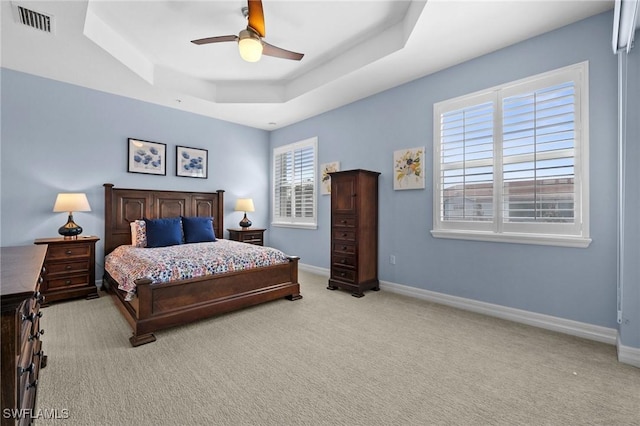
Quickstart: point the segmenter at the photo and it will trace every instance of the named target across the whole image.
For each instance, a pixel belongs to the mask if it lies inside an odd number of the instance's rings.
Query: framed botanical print
[[[166,144],[130,138],[128,140],[128,172],[133,173],[139,173],[159,175],[166,175]]]
[[[340,162],[333,162],[329,163],[325,163],[320,166],[321,172],[321,195],[329,195],[331,192],[331,178],[329,173],[336,172],[340,170]]]
[[[184,147],[185,146],[176,146],[176,175],[178,176],[208,179],[208,150],[204,149]]]
[[[425,147],[412,148],[400,150],[394,152],[394,190],[422,189],[425,188],[424,159]]]

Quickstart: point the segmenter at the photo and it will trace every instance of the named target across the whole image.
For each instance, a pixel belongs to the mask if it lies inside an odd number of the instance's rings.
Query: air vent
[[[16,19],[22,24],[41,31],[52,33],[53,25],[53,17],[24,7],[19,5],[15,5]]]

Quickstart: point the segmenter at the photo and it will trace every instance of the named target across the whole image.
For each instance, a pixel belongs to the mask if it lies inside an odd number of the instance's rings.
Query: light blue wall
[[[616,225],[615,214],[617,183],[617,93],[617,62],[610,47],[612,14],[606,13],[448,69],[271,133],[271,146],[275,147],[318,135],[319,164],[339,160],[342,170],[361,168],[380,172],[379,276],[382,280],[607,327],[616,328]],[[586,249],[434,239],[429,232],[432,226],[432,197],[433,103],[583,61],[589,61],[590,128],[591,234],[594,242]],[[321,195],[318,205],[319,217],[317,230],[274,229],[270,231],[273,244],[301,257],[301,263],[329,269],[329,220],[330,198]],[[394,191],[392,183],[392,151],[418,146],[426,146],[427,190]],[[389,264],[389,255],[396,255],[396,265]]]
[[[92,212],[74,213],[74,218],[84,229],[84,235],[104,235],[104,198],[103,183],[113,183],[116,187],[203,191],[225,190],[225,227],[237,227],[243,213],[232,211],[237,197],[253,197],[257,211],[250,216],[256,226],[268,226],[269,184],[266,178],[269,172],[270,152],[267,132],[173,109],[46,79],[2,68],[1,75],[1,189],[0,244],[4,246],[32,244],[35,238],[58,236],[57,229],[66,222],[66,213],[52,213],[57,192],[87,192]],[[129,137],[159,142],[167,144],[167,176],[127,173],[127,141]],[[209,179],[198,179],[175,176],[175,145],[207,149],[209,153]],[[96,258],[99,268],[99,278],[102,274],[102,240]]]
[[[623,345],[640,349],[640,222],[637,217],[640,210],[640,191],[638,183],[640,182],[640,139],[640,48],[636,45],[627,56],[626,52],[619,54],[626,56],[627,86],[626,98],[627,104],[624,115],[624,119],[626,134],[626,157],[624,161],[625,179],[625,192],[624,251],[622,277],[623,281],[621,306],[622,310],[622,321],[620,325],[620,340]],[[640,40],[640,32],[636,31],[636,40]]]

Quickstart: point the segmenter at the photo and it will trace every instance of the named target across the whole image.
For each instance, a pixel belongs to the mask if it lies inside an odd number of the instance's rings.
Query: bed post
[[[302,299],[303,297],[299,292],[298,273],[298,262],[300,258],[297,256],[288,256],[289,261],[290,283],[297,284],[298,292],[287,297],[291,301]]]
[[[113,198],[112,193],[114,184],[108,183],[103,184],[105,191],[105,213],[104,224],[105,228],[104,237],[105,256],[113,249],[112,245],[113,243],[112,239],[113,219]]]
[[[224,190],[217,190],[216,192],[218,196],[217,205],[217,211],[215,212],[214,229],[217,227],[215,237],[224,238]]]

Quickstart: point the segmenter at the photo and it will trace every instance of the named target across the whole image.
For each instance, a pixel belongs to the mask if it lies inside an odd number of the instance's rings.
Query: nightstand
[[[267,229],[253,228],[237,228],[227,229],[229,233],[229,239],[236,241],[257,245],[264,246],[264,231]]]
[[[35,239],[34,244],[48,244],[44,265],[45,271],[43,275],[44,280],[41,286],[41,291],[45,298],[45,306],[51,302],[81,297],[91,299],[99,297],[95,281],[95,246],[99,238],[91,236],[85,237],[79,236],[75,239],[65,239],[61,237]]]

